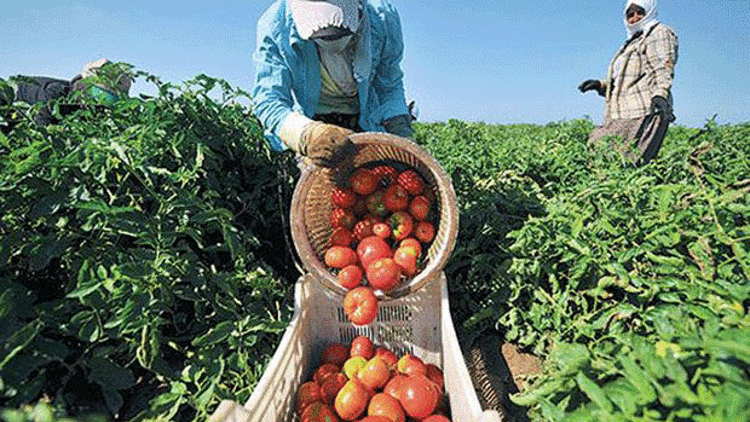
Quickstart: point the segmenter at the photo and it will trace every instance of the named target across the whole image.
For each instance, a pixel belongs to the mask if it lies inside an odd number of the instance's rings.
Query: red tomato
[[[366,268],[366,276],[368,281],[373,288],[385,291],[388,291],[398,286],[401,280],[402,273],[399,265],[391,258],[386,257],[375,260]]]
[[[443,372],[440,368],[433,364],[426,364],[426,374],[427,378],[434,382],[438,387],[441,394],[444,393],[444,376]]]
[[[416,239],[412,237],[406,237],[408,238],[402,240],[399,244],[398,248],[405,247],[414,247],[417,252],[417,256],[421,256],[423,249],[422,251],[422,246],[420,242]]]
[[[332,202],[335,207],[342,208],[352,208],[356,201],[356,194],[351,189],[347,188],[334,187],[332,190]]]
[[[379,393],[372,397],[368,406],[367,413],[368,415],[377,416],[386,416],[390,422],[405,422],[406,418],[405,412],[399,401],[388,394],[383,393]]]
[[[386,257],[391,257],[392,253],[390,246],[385,241],[385,240],[377,236],[370,236],[361,240],[357,247],[356,253],[362,266],[366,270],[371,263],[378,259]]]
[[[352,340],[350,348],[350,357],[356,356],[360,356],[368,360],[372,358],[375,354],[375,345],[369,337],[365,336],[357,336]]]
[[[413,247],[406,246],[408,247],[399,247],[394,253],[393,259],[398,265],[406,276],[410,277],[416,275],[418,271],[418,257],[417,250]]]
[[[373,222],[370,220],[364,219],[366,220],[361,220],[356,223],[352,231],[354,238],[360,241],[367,237],[373,236]]]
[[[347,421],[353,421],[365,412],[369,399],[369,395],[367,391],[358,380],[353,379],[348,381],[340,390],[335,399],[334,404],[334,408],[339,417]]]
[[[414,219],[410,214],[404,211],[397,211],[390,215],[388,221],[392,230],[392,238],[397,241],[403,240],[411,234],[414,228]]]
[[[429,416],[421,421],[422,422],[451,422],[450,419],[443,415],[437,414]]]
[[[382,416],[374,416],[368,415],[358,421],[359,422],[391,422],[391,420],[386,417]]]
[[[330,215],[330,219],[331,227],[336,228],[340,227],[344,227],[348,229],[352,228],[356,222],[356,218],[352,209],[334,208]]]
[[[351,290],[356,287],[360,285],[363,278],[363,272],[361,268],[356,264],[352,264],[347,266],[342,269],[337,276],[337,279],[340,285],[348,290]]]
[[[390,377],[390,371],[386,363],[379,357],[373,357],[367,362],[363,368],[361,368],[357,374],[357,378],[361,381],[364,386],[372,390],[380,389],[385,386]]]
[[[406,380],[407,376],[399,373],[396,373],[387,383],[384,388],[383,392],[393,397],[398,400],[400,400],[402,396],[403,390],[403,386]]]
[[[415,170],[411,169],[407,169],[399,174],[397,179],[397,183],[404,187],[411,195],[418,195],[422,193],[424,189],[424,182],[422,178]]]
[[[365,200],[368,212],[379,217],[384,217],[388,212],[387,208],[384,201],[384,191],[380,190],[377,190],[366,197],[366,200]]]
[[[298,389],[296,397],[295,408],[298,415],[301,415],[306,408],[311,404],[315,402],[322,402],[323,400],[322,392],[318,384],[313,381],[309,381],[302,384]]]
[[[435,235],[435,229],[433,224],[427,221],[419,221],[414,229],[414,233],[418,240],[425,243],[432,241]]]
[[[348,229],[344,227],[339,227],[334,229],[329,239],[329,246],[350,246],[354,238],[352,232]]]
[[[413,198],[409,204],[408,209],[409,213],[417,220],[427,220],[429,216],[430,212],[431,205],[429,201],[426,196],[422,195],[418,195]]]
[[[402,386],[401,396],[399,400],[407,415],[413,418],[421,419],[431,415],[437,406],[440,396],[436,386],[428,379],[423,375],[416,374],[414,375],[408,375]]]
[[[368,195],[374,192],[379,185],[379,178],[369,169],[361,167],[354,171],[354,173],[349,177],[349,182],[353,191],[361,195]]]
[[[373,234],[384,239],[390,238],[391,234],[391,229],[390,227],[387,223],[381,222],[373,225]]]
[[[347,266],[356,264],[358,259],[357,254],[352,248],[345,246],[331,246],[326,252],[324,256],[324,262],[328,267],[341,269]]]
[[[397,368],[400,373],[407,375],[418,374],[422,375],[426,375],[427,370],[426,366],[422,360],[418,357],[412,354],[407,353],[401,357],[397,363]]]
[[[375,356],[380,356],[384,360],[391,370],[395,370],[397,365],[398,358],[395,353],[388,349],[384,347],[377,347],[375,350]]]
[[[338,372],[326,378],[322,385],[320,387],[322,398],[324,403],[330,406],[332,406],[337,395],[341,388],[345,385],[348,380],[347,376],[340,372]]]
[[[345,295],[343,305],[345,313],[351,322],[357,325],[366,325],[375,320],[378,312],[378,303],[377,298],[370,287],[360,286],[350,291]]]
[[[382,198],[383,204],[388,211],[392,212],[405,210],[409,207],[410,199],[409,193],[401,186],[397,184],[392,184],[385,189]]]
[[[321,365],[327,364],[331,364],[337,366],[336,371],[340,370],[340,369],[344,362],[348,359],[349,355],[349,347],[343,344],[339,343],[329,343],[323,351],[321,355],[319,364]]]
[[[337,417],[333,410],[328,406],[321,402],[315,402],[310,405],[306,408],[302,414],[301,418],[301,422],[337,422]]]

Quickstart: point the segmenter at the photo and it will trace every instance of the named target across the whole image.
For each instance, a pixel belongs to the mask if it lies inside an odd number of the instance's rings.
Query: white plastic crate
[[[368,326],[353,326],[343,312],[343,298],[327,289],[310,275],[300,278],[295,287],[295,314],[269,364],[249,400],[242,406],[233,401],[223,401],[211,417],[209,422],[294,422],[294,402],[296,392],[301,383],[310,379],[325,346],[331,342],[350,343],[357,335],[367,335],[375,343],[389,348],[399,355],[407,351],[415,354],[426,362],[435,364],[443,369],[453,422],[501,422],[496,411],[482,411],[461,352],[450,315],[446,279],[442,271],[438,278],[426,284],[422,289],[404,298],[380,302],[378,318]]]

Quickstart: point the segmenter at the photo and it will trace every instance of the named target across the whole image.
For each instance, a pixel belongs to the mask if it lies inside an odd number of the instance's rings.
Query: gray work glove
[[[299,153],[307,157],[315,164],[320,166],[333,168],[338,166],[340,162],[350,155],[354,153],[355,149],[354,145],[348,137],[355,132],[336,125],[319,122],[313,122],[303,131],[300,143]]]
[[[578,88],[580,92],[584,93],[590,90],[596,90],[600,96],[604,96],[605,94],[604,88],[601,83],[601,81],[593,79],[589,79],[580,84]]]
[[[383,122],[386,132],[399,136],[407,138],[411,138],[412,136],[411,120],[412,120],[410,115],[400,115],[391,118]]]
[[[672,110],[672,108],[667,99],[661,96],[654,96],[651,101],[650,112],[654,114],[662,114],[664,117],[664,119],[670,121],[670,122],[675,120]]]

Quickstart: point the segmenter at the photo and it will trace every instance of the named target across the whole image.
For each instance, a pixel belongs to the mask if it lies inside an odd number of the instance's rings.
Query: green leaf
[[[579,387],[597,406],[608,413],[611,413],[613,409],[611,401],[607,397],[605,393],[596,383],[586,376],[583,372],[579,372],[576,376],[576,381]]]

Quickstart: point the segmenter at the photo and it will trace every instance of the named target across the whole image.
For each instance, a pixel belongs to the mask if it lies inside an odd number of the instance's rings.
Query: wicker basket
[[[433,190],[437,205],[436,234],[417,275],[407,280],[398,287],[388,292],[376,291],[376,295],[381,301],[400,298],[416,291],[438,276],[454,248],[458,227],[458,215],[455,192],[447,174],[437,161],[421,147],[408,139],[384,133],[361,133],[350,136],[357,148],[354,158],[354,168],[371,163],[387,162],[409,166],[416,170]],[[337,283],[336,277],[322,262],[332,230],[329,217],[332,210],[331,192],[335,184],[336,173],[330,169],[309,165],[303,169],[293,195],[291,209],[291,231],[294,244],[306,270],[329,289],[343,296],[348,291]]]

